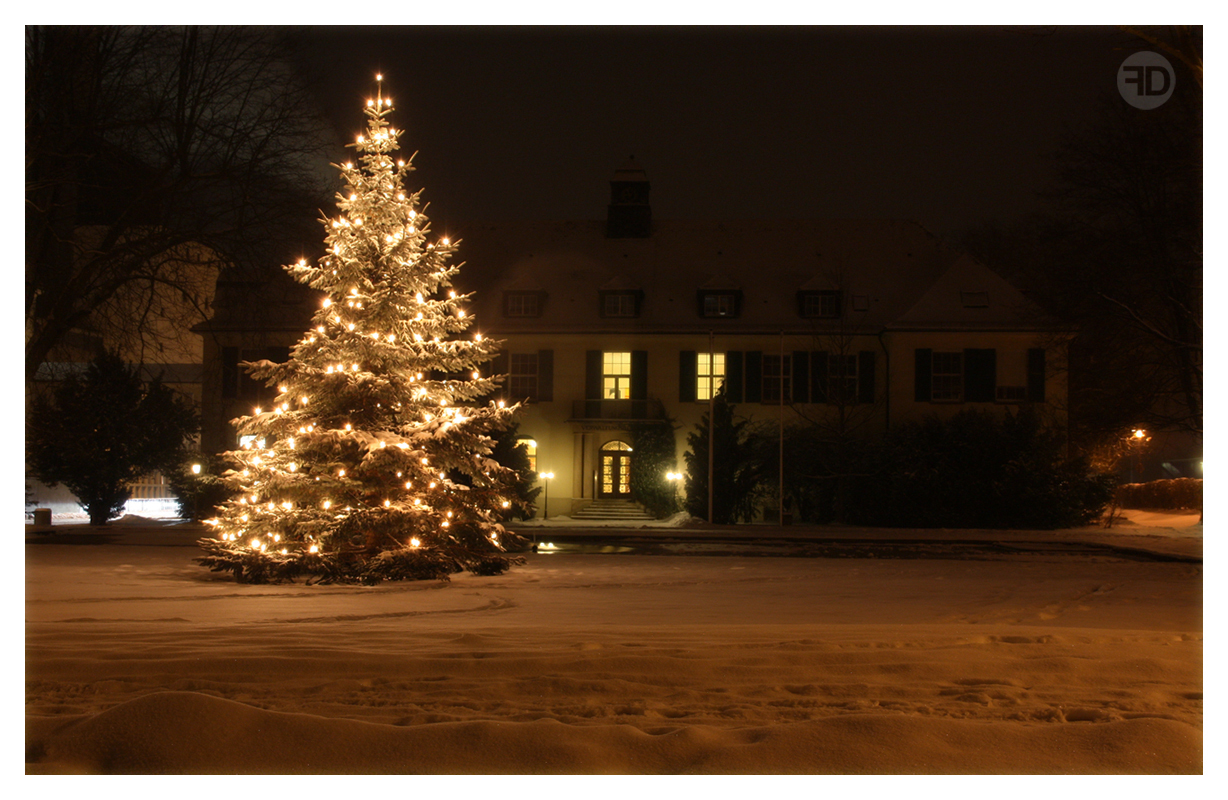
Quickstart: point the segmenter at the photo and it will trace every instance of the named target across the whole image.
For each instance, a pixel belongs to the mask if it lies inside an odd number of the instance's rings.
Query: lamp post
[[[677,508],[678,502],[677,496],[678,494],[678,483],[684,476],[680,473],[670,471],[666,473],[666,479],[670,482],[673,487],[673,496],[675,509]]]
[[[1150,439],[1144,429],[1139,428],[1132,431],[1129,440],[1131,446],[1134,451],[1134,458],[1130,463],[1130,483],[1135,483],[1135,467],[1136,463],[1141,477],[1143,471],[1142,458],[1142,452],[1145,445]]]
[[[543,519],[548,521],[548,502],[549,480],[555,477],[553,472],[539,472],[539,478],[543,481],[545,493],[545,498],[543,506],[543,510],[544,514]]]

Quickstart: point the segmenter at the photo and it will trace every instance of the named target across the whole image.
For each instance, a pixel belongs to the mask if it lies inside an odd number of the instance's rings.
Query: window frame
[[[541,317],[545,299],[545,292],[537,291],[503,291],[503,317],[516,319],[523,318],[537,318]],[[528,300],[532,300],[532,308],[527,308],[523,305],[515,309],[516,304],[522,304]]]
[[[827,403],[842,405],[852,405],[860,402],[860,353],[830,353],[826,355],[827,368],[825,393]],[[840,365],[843,361],[843,371]],[[847,367],[851,364],[851,371]]]
[[[507,389],[509,396],[516,398],[534,398],[539,396],[540,390],[540,354],[536,352],[510,352],[508,356]],[[531,359],[532,371],[525,369],[528,363]],[[531,391],[523,390],[531,386]],[[520,364],[516,364],[519,358]]]
[[[720,389],[724,384],[726,377],[726,353],[713,351],[712,356],[712,374],[708,374],[709,362],[709,352],[696,352],[696,373],[695,398],[696,402],[707,403]],[[720,381],[719,385],[714,382],[718,377]]]
[[[931,354],[930,391],[930,401],[936,403],[964,403],[966,370],[965,359],[964,351],[943,351],[933,350]],[[958,381],[958,388],[955,393],[948,389],[943,392],[944,396],[939,396],[938,386],[939,378],[954,379]],[[959,371],[953,371],[949,369],[950,363],[944,364],[948,369],[939,372],[940,357],[947,361],[954,359]]]
[[[767,405],[791,404],[793,395],[793,386],[792,353],[787,353],[783,355],[763,351],[761,359],[761,382],[760,403]],[[781,375],[779,369],[784,371],[783,390],[781,384]],[[769,368],[769,364],[774,364],[773,368]]]
[[[738,290],[699,290],[697,294],[699,317],[709,319],[734,319],[740,316],[742,297],[742,292]],[[710,310],[709,301],[715,301],[715,306]]]
[[[630,290],[600,290],[599,295],[599,315],[603,318],[638,318],[640,314],[642,292]],[[613,300],[618,300],[618,307],[614,309],[610,308]]]
[[[601,394],[600,399],[604,401],[613,400],[630,400],[632,395],[631,385],[633,356],[631,351],[602,351]],[[610,396],[611,387],[618,396]],[[623,367],[623,359],[625,355],[625,371],[621,371]],[[618,357],[616,362],[610,357]]]
[[[806,319],[838,319],[842,316],[843,302],[842,292],[838,290],[803,290],[798,292],[797,298],[799,316]]]

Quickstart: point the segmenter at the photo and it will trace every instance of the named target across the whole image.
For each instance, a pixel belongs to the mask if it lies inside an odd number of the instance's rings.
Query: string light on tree
[[[337,216],[324,224],[326,255],[315,265],[302,258],[285,268],[296,280],[324,294],[313,320],[284,365],[263,361],[245,364],[251,374],[277,390],[269,413],[260,408],[234,422],[245,445],[227,455],[235,468],[225,476],[237,498],[220,507],[198,562],[247,582],[283,581],[305,576],[309,581],[370,583],[392,579],[441,579],[463,570],[496,575],[518,561],[504,549],[517,538],[501,528],[518,474],[492,459],[493,436],[512,425],[518,406],[497,402],[475,405],[498,386],[501,376],[483,376],[482,366],[493,359],[502,343],[466,333],[473,319],[464,310],[471,296],[454,288],[456,241],[434,235],[417,193],[405,190],[404,179],[413,169],[410,159],[394,159],[400,131],[389,124],[393,103],[382,93],[382,76],[377,76],[378,92],[365,108],[366,130],[356,141],[357,160],[337,166],[346,185],[337,196]]]

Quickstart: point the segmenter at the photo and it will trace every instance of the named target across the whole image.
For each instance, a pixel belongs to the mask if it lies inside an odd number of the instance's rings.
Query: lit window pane
[[[696,359],[697,385],[696,399],[704,401],[709,400],[712,396],[714,388],[718,390],[722,383],[725,375],[725,353],[713,353],[710,357],[709,353],[697,353]]]

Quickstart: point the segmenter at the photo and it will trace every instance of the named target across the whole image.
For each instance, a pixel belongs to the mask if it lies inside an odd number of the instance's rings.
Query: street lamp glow
[[[548,521],[548,504],[549,480],[554,478],[555,476],[553,472],[540,472],[539,477],[544,483],[544,487],[545,493],[543,507],[543,519]]]

